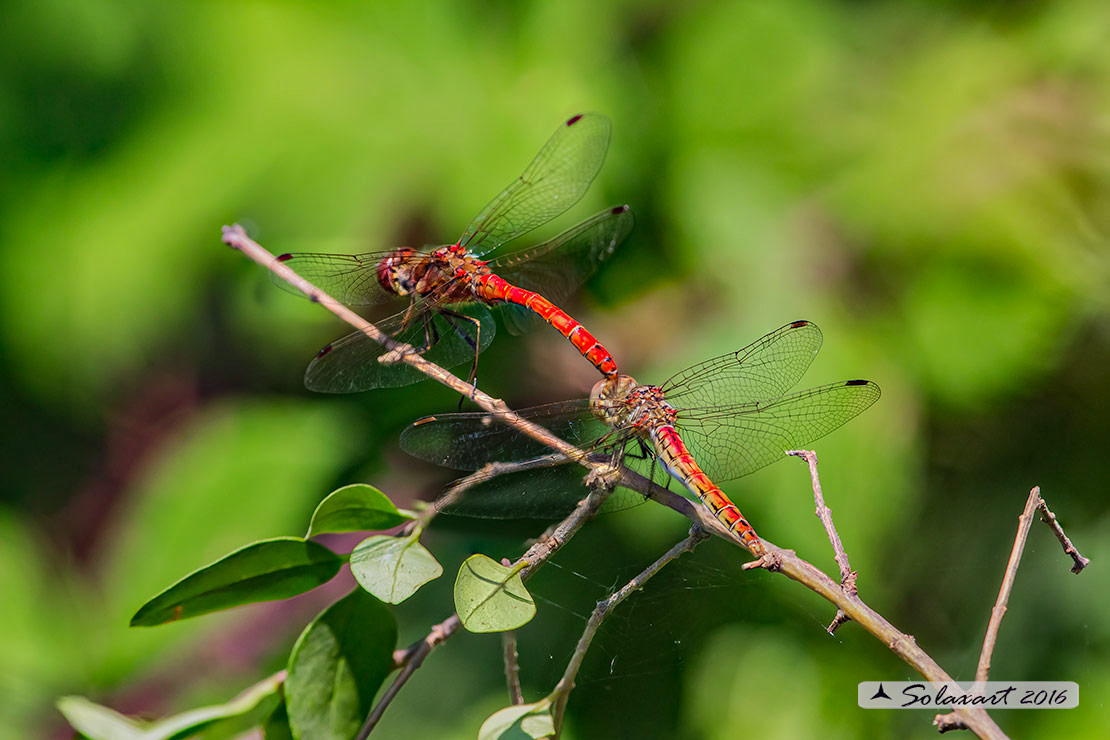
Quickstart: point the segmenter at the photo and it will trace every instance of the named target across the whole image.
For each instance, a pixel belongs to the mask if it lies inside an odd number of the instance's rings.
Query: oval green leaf
[[[145,726],[111,709],[79,696],[66,696],[57,700],[56,706],[74,729],[90,740],[143,740],[145,733]]]
[[[440,576],[443,571],[442,567],[430,552],[419,543],[419,531],[407,537],[394,537],[387,535],[374,535],[364,540],[355,547],[349,558],[352,573],[360,586],[379,599],[388,603],[400,603],[412,595],[424,584]]]
[[[455,583],[454,596],[455,606],[465,628],[470,631],[481,633],[505,631],[518,628],[531,620],[536,612],[535,604],[520,578],[519,569],[506,567],[481,554],[476,554],[467,559],[461,566]]]
[[[324,533],[335,533],[355,531],[373,531],[389,529],[412,519],[411,514],[401,512],[386,495],[376,488],[365,484],[352,484],[338,489],[327,496],[317,507],[313,515],[306,539]]]
[[[397,636],[396,622],[386,606],[360,587],[321,613],[302,633],[294,647],[289,659],[285,695],[289,725],[296,740],[350,740],[357,732],[372,707],[374,696],[386,677],[394,668],[393,657]]]
[[[154,626],[254,602],[288,598],[312,589],[328,581],[336,575],[344,560],[324,546],[298,537],[287,537],[260,541],[250,544],[187,576],[143,605],[131,619],[130,626]]]
[[[478,740],[535,740],[551,737],[555,734],[554,720],[550,712],[551,700],[545,699],[533,704],[514,705],[503,709],[490,716],[483,724],[479,731]]]

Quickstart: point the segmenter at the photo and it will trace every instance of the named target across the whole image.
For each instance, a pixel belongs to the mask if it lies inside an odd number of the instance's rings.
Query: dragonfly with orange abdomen
[[[836,429],[871,406],[880,397],[880,387],[868,380],[848,380],[787,394],[802,377],[821,346],[822,334],[813,322],[795,320],[742,349],[692,366],[659,385],[641,385],[625,374],[597,382],[589,399],[556,403],[515,412],[583,450],[637,467],[636,458],[649,462],[651,478],[657,464],[706,505],[716,518],[759,556],[765,550],[757,534],[716,483],[745,476],[781,458],[785,450],[805,446]],[[443,501],[438,505],[448,513],[497,518],[564,516],[582,496],[573,479],[581,477],[563,457],[483,412],[429,416],[415,422],[402,433],[401,444],[404,451],[434,463],[462,470],[476,470],[490,462],[538,461],[537,469],[492,480],[477,486],[464,498]],[[644,500],[639,495],[624,491],[612,494],[603,509],[618,509]]]
[[[582,325],[558,307],[624,239],[634,225],[628,205],[604,210],[541,245],[486,261],[481,257],[565,212],[583,196],[603,163],[612,126],[605,116],[587,112],[563,122],[523,173],[480,212],[456,243],[426,252],[404,247],[388,251],[353,255],[304,253],[284,254],[277,258],[342,304],[353,306],[373,305],[391,299],[408,298],[407,309],[378,323],[379,328],[441,366],[452,367],[472,358],[472,381],[478,354],[488,345],[495,331],[487,306],[505,306],[505,320],[510,332],[523,331],[538,318],[550,324],[607,378],[619,372],[609,352]],[[404,364],[384,364],[378,361],[385,349],[358,331],[324,347],[306,370],[306,387],[317,391],[342,393],[411,384],[426,377]]]

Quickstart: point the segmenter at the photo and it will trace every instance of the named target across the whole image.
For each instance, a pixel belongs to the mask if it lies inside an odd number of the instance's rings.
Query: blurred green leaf
[[[211,730],[215,725],[226,722],[240,720],[254,712],[261,706],[273,706],[280,693],[285,676],[284,671],[270,677],[249,688],[227,703],[190,710],[152,723],[147,729],[143,740],[175,740],[192,736],[203,730]],[[254,723],[258,722],[258,717],[254,717]]]
[[[319,534],[358,531],[372,531],[389,529],[413,518],[410,514],[400,512],[389,498],[377,488],[364,484],[353,484],[337,489],[323,499],[314,512],[306,538],[310,538]]]
[[[388,603],[399,603],[407,599],[424,584],[440,576],[443,571],[442,567],[430,552],[419,543],[420,529],[406,537],[395,537],[387,535],[374,535],[362,541],[352,552],[349,559],[352,573],[361,586],[376,597]]]
[[[56,706],[73,728],[91,740],[145,740],[145,726],[109,708],[97,704],[79,696],[65,696],[57,701]]]
[[[63,697],[57,701],[58,708],[76,730],[94,740],[130,740],[176,740],[190,737],[223,721],[240,717],[254,711],[263,701],[276,695],[280,690],[285,674],[277,674],[253,686],[231,701],[224,704],[194,709],[151,723],[138,723],[112,710],[77,696]]]
[[[262,728],[263,736],[264,740],[293,740],[292,732],[289,726],[289,722],[286,704],[283,700],[266,720]]]
[[[361,589],[356,589],[323,612],[308,626],[297,641],[289,658],[285,695],[290,728],[297,740],[349,740],[362,724],[371,708],[375,694],[386,677],[394,668],[393,657],[397,636],[397,627],[393,615],[383,603]]]
[[[536,740],[553,736],[555,732],[554,720],[550,712],[551,704],[549,698],[536,703],[510,706],[500,710],[488,718],[481,727],[478,736],[479,740]]]
[[[288,598],[312,589],[330,580],[338,573],[344,561],[329,549],[317,543],[294,537],[286,537],[252,543],[189,575],[143,605],[131,619],[130,626],[154,626],[250,603]]]
[[[481,554],[475,554],[466,560],[460,568],[454,588],[455,606],[464,626],[471,632],[495,632],[515,629],[529,622],[536,613],[535,603],[526,589],[520,576],[520,567],[512,568],[504,566]]]

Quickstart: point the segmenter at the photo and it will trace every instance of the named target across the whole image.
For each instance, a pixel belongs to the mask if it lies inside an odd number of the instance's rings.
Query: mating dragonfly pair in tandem
[[[339,302],[350,305],[375,304],[391,298],[408,298],[408,308],[377,325],[397,340],[414,346],[432,362],[451,368],[471,359],[473,380],[477,357],[495,333],[487,306],[505,306],[505,322],[512,332],[524,329],[537,317],[554,326],[603,375],[588,399],[552,404],[516,412],[587,452],[637,467],[636,460],[666,471],[709,508],[715,517],[758,556],[765,549],[753,529],[715,483],[744,476],[780,458],[785,450],[810,444],[862,412],[880,397],[878,385],[866,380],[849,380],[789,394],[815,357],[823,338],[811,321],[793,321],[742,349],[692,366],[660,385],[642,385],[620,373],[611,355],[585,328],[557,306],[608,257],[633,226],[627,205],[605,210],[539,246],[484,262],[481,257],[561,214],[581,198],[603,164],[611,123],[599,114],[583,114],[564,122],[520,177],[482,210],[455,244],[424,252],[408,248],[358,255],[286,254],[278,258]],[[499,518],[565,516],[581,497],[580,476],[562,457],[484,413],[457,413],[420,418],[401,435],[402,448],[419,458],[460,470],[476,470],[488,463],[530,461],[527,485],[510,475],[472,488],[465,500],[442,500],[439,506],[450,513]],[[344,393],[407,384],[424,378],[408,366],[379,363],[383,348],[358,331],[322,349],[306,371],[306,385],[313,390]],[[611,494],[604,509],[617,509],[644,500],[636,493]]]

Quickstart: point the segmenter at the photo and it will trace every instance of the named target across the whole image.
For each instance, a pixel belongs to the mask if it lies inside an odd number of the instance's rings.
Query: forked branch
[[[853,596],[857,594],[856,580],[857,574],[851,569],[846,552],[832,519],[832,513],[824,500],[817,468],[818,463],[816,452],[811,450],[786,450],[787,455],[799,457],[807,462],[811,478],[811,484],[815,500],[815,513],[822,523],[834,552],[834,557],[840,569],[841,585],[846,593]],[[826,629],[830,635],[835,634],[836,630],[850,619],[843,610],[838,608],[833,620]]]
[[[1034,487],[1030,492],[1023,512],[1019,518],[1019,524],[998,596],[992,611],[978,663],[975,679],[976,683],[987,682],[989,674],[991,662],[1002,620],[1008,608],[1008,603],[1035,514],[1038,510],[1042,512],[1042,521],[1048,525],[1060,541],[1066,553],[1074,559],[1073,572],[1078,574],[1089,562],[1071,543],[1041,497],[1039,487]],[[954,712],[947,714],[938,714],[933,721],[941,732],[966,728],[965,720]]]

